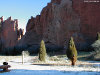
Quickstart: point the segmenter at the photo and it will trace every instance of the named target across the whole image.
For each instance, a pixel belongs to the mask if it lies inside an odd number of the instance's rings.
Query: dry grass
[[[34,65],[47,65],[51,66],[49,65],[54,66],[55,65],[56,66],[60,66],[71,65],[71,62],[67,59],[66,55],[59,55],[55,56],[50,56],[52,57],[47,56],[46,61],[47,62],[43,62],[39,61],[38,56],[30,56],[25,57],[25,61],[27,57],[29,57],[30,60],[27,59],[28,61],[26,62],[30,62]],[[91,65],[91,66],[95,64],[100,64],[100,63],[93,63],[85,61],[82,61],[83,56],[84,57],[88,56],[89,53],[86,54],[86,52],[84,56],[84,53],[79,53],[81,54],[77,57],[80,58],[82,59],[80,60],[79,59],[76,63],[76,65],[79,65],[77,66],[81,65],[84,66],[82,65],[88,66],[86,65]],[[0,62],[2,62],[6,61],[7,62],[18,59],[21,61],[22,57],[23,56],[0,56]]]
[[[0,61],[3,62],[1,61],[6,61],[7,62],[12,60],[13,59],[21,58],[21,56],[0,56]]]

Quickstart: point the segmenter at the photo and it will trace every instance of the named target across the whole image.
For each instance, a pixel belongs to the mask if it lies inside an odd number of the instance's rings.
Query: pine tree
[[[100,33],[98,32],[96,37],[96,41],[91,45],[94,49],[94,51],[96,54],[100,53]]]
[[[71,37],[71,38],[68,45],[67,54],[68,59],[70,59],[72,63],[72,65],[75,65],[75,63],[77,60],[77,52],[73,39],[73,37]]]
[[[39,58],[40,61],[44,61],[45,63],[46,53],[46,49],[44,41],[42,40],[40,45]]]
[[[100,40],[100,33],[98,31],[96,39],[99,40]]]

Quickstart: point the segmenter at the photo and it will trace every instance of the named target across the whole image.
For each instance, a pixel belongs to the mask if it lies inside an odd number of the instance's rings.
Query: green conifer
[[[74,42],[73,37],[71,37],[71,38],[68,45],[67,54],[68,59],[70,59],[72,63],[72,65],[75,65],[75,63],[77,60],[77,52]]]
[[[40,45],[39,58],[40,61],[44,61],[45,63],[46,55],[46,49],[44,41],[42,40]]]

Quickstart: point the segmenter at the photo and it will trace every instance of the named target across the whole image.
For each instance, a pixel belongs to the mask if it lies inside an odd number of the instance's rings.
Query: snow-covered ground
[[[41,70],[43,71],[39,70],[12,70],[11,72],[3,73],[0,74],[1,75],[100,75],[100,73],[98,72],[80,72],[76,71],[72,72],[68,71],[68,72],[53,70]]]
[[[33,65],[33,62],[31,60],[34,58],[32,57],[27,57],[24,59],[25,63],[23,65],[22,63],[22,59],[19,55],[18,57],[0,57],[3,59],[0,59],[1,61],[0,60],[0,65],[2,65],[2,62],[7,61],[11,66],[10,70],[12,70],[10,72],[2,73],[0,73],[0,75],[70,75],[68,74],[73,75],[77,75],[75,74],[80,75],[90,75],[88,74],[95,75],[100,75],[100,62],[91,62],[93,63],[92,67],[91,65],[86,66],[88,65],[84,65],[80,66],[82,65],[71,67],[73,66],[57,66],[43,65]],[[89,60],[88,62],[90,62]]]

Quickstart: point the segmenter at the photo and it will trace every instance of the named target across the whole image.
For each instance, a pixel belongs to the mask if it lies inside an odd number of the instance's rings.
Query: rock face
[[[17,44],[17,43],[20,38],[21,40],[21,38],[23,35],[23,30],[22,29],[18,29],[18,20],[17,19],[13,20],[12,20],[10,16],[7,20],[3,20],[3,17],[1,17],[0,20],[0,49],[1,47],[0,51],[2,48],[13,47]]]
[[[30,17],[32,18],[28,21],[26,29],[26,33],[25,35],[19,43],[19,45],[38,45],[42,39],[44,40],[47,45],[55,45],[64,47],[67,42],[68,44],[69,39],[71,36],[74,37],[74,38],[76,45],[77,48],[82,50],[83,49],[87,48],[95,39],[97,31],[98,32],[100,32],[100,26],[99,28],[100,20],[99,22],[100,18],[100,2],[85,2],[85,0],[51,0],[51,3],[48,3],[46,7],[44,7],[40,15],[38,15],[35,17]]]

